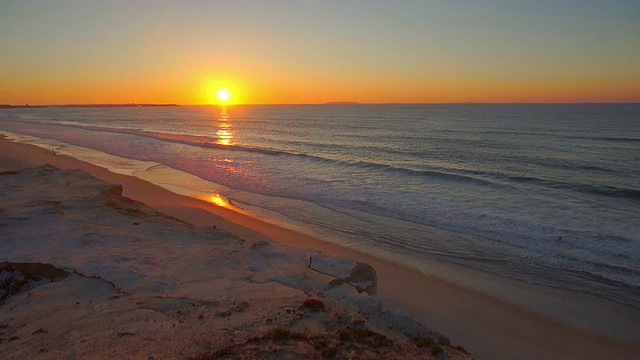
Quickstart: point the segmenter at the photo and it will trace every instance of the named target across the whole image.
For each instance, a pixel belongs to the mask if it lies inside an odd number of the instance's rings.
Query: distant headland
[[[175,104],[164,104],[130,103],[128,104],[74,104],[52,105],[31,105],[27,104],[23,105],[18,105],[0,104],[0,109],[7,108],[35,108],[58,107],[177,107],[181,105]]]

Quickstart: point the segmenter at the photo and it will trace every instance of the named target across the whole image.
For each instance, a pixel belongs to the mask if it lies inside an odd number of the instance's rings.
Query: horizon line
[[[297,105],[340,105],[344,106],[355,105],[548,105],[555,104],[559,105],[566,104],[640,104],[640,101],[587,101],[565,102],[475,102],[471,101],[465,102],[366,102],[344,101],[333,101],[318,103],[249,103],[227,104],[191,104],[169,103],[76,103],[54,104],[31,104],[27,103],[18,105],[14,104],[0,104],[0,109],[5,108],[24,108],[47,107],[159,107],[166,106],[170,107],[189,106],[267,106],[272,105],[276,106]]]

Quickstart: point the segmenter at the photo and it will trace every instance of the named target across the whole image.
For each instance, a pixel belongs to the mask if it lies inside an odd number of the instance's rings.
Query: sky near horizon
[[[259,104],[318,103],[333,101],[354,101],[368,103],[517,102],[640,102],[640,1],[636,0],[442,1],[178,1],[95,1],[90,0],[24,1],[0,0],[0,104],[131,103],[159,103],[202,104],[217,103],[216,92],[223,87],[231,92],[231,103]]]

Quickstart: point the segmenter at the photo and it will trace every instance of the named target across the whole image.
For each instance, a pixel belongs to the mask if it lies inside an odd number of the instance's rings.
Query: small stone
[[[37,335],[46,334],[47,332],[47,331],[41,328],[40,328],[36,330],[31,333],[31,335]]]
[[[377,274],[374,268],[370,265],[363,263],[357,263],[353,269],[351,275],[345,280],[351,283],[361,284],[365,285],[358,288],[358,292],[365,292],[371,295],[376,295],[377,291]]]
[[[123,189],[122,185],[113,185],[101,192],[106,195],[118,196],[122,196]]]
[[[310,299],[305,300],[302,305],[302,307],[309,308],[313,310],[317,310],[324,309],[325,307],[325,303],[320,300],[314,298],[310,298]]]

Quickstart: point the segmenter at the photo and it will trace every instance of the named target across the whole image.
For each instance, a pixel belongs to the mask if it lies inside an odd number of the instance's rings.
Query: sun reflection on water
[[[211,171],[216,173],[214,178],[220,179],[222,183],[241,181],[250,175],[245,170],[241,164],[237,164],[232,154],[234,153],[221,148],[215,147],[211,150]],[[230,114],[225,107],[221,107],[214,120],[211,125],[211,133],[215,132],[215,138],[211,136],[217,145],[228,146],[232,146],[237,143],[234,141],[235,133]],[[205,195],[199,196],[200,199],[217,206],[228,208],[240,212],[244,212],[232,204],[231,201],[224,196],[214,191]]]
[[[217,138],[215,143],[219,145],[229,146],[234,145],[233,137],[234,137],[229,115],[226,109],[222,108],[220,113],[217,117],[218,123],[218,127],[216,133]]]
[[[215,193],[205,197],[204,200],[208,202],[216,205],[222,207],[231,207],[231,205],[228,200],[221,196],[220,194]]]

